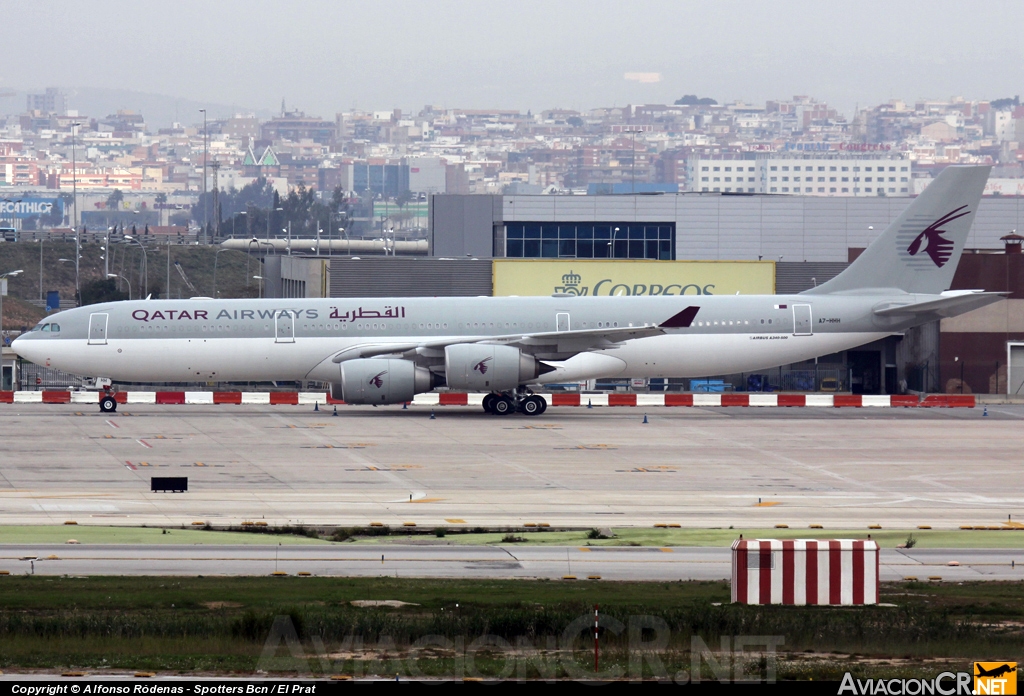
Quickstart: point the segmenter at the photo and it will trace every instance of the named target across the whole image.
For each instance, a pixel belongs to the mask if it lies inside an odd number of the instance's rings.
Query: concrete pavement
[[[571,575],[584,582],[590,576],[622,581],[728,580],[731,573],[731,552],[727,547],[566,547],[536,546],[360,545],[342,543],[328,546],[62,545],[0,545],[0,569],[16,574],[32,572],[43,575],[269,575],[277,571],[295,575],[301,572],[317,576],[418,577],[477,579],[522,578],[560,579]],[[883,582],[915,577],[923,582],[936,577],[946,581],[1024,580],[1024,550],[948,549],[901,550],[882,549],[880,575]]]

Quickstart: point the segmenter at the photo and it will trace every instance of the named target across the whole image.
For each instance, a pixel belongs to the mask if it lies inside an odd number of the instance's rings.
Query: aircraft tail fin
[[[898,291],[923,294],[938,294],[949,289],[975,215],[991,166],[951,166],[946,168],[874,242],[843,272],[828,282],[809,290],[804,294],[819,294]]]

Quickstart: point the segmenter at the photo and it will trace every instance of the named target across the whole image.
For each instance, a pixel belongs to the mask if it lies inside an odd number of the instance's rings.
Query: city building
[[[705,192],[790,194],[790,195],[860,197],[883,196],[908,197],[914,192],[912,182],[912,164],[910,160],[866,155],[848,155],[841,152],[828,156],[810,154],[816,151],[807,148],[806,154],[794,154],[787,157],[785,152],[768,157],[730,159],[694,157],[687,161],[687,190]]]

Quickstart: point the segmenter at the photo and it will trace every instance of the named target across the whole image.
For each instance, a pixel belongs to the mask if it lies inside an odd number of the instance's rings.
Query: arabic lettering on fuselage
[[[273,319],[277,316],[290,316],[295,319],[303,318],[318,319],[318,311],[314,309],[287,309],[233,310],[221,309],[212,320],[228,319],[239,320]],[[134,320],[147,323],[151,321],[180,321],[184,320],[193,321],[209,321],[211,311],[198,309],[192,310],[153,310],[137,309],[132,312],[131,316]]]
[[[353,321],[360,319],[393,319],[405,317],[405,308],[386,305],[382,311],[376,310],[366,310],[362,307],[347,311],[340,315],[337,307],[331,307],[329,318],[344,322]]]

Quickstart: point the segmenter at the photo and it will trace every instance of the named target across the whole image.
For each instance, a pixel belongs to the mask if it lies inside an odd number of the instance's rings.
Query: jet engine
[[[382,405],[400,403],[411,401],[415,394],[429,391],[434,387],[431,373],[425,368],[417,366],[411,361],[399,359],[372,359],[358,359],[342,362],[340,367],[341,383],[331,383],[331,394],[333,399],[343,399],[346,403],[358,405]]]
[[[502,391],[511,390],[553,369],[539,362],[532,356],[524,354],[518,349],[510,346],[481,344],[455,344],[445,348],[445,362],[446,380],[449,387],[474,391]]]

